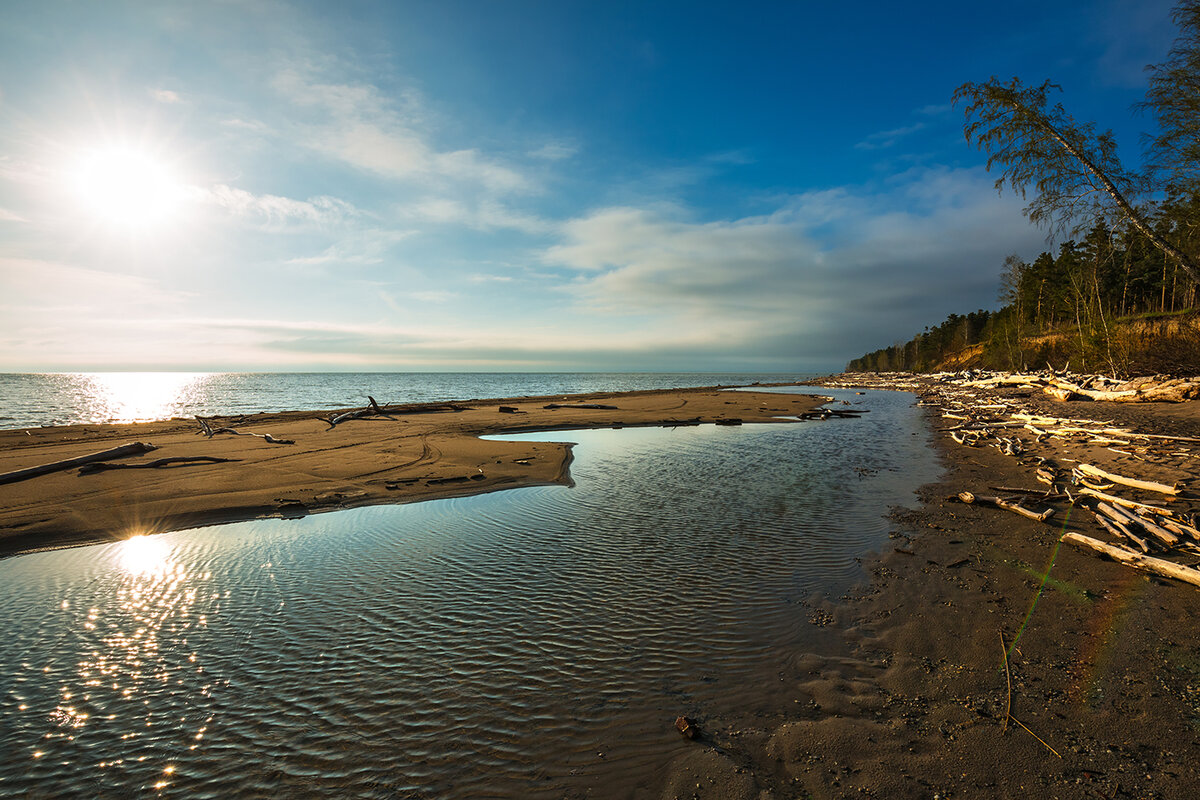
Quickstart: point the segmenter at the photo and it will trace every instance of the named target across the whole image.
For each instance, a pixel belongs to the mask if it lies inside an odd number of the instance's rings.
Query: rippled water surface
[[[557,797],[581,780],[600,796],[647,792],[664,764],[689,746],[671,727],[680,712],[706,719],[743,713],[783,660],[815,635],[801,601],[812,591],[837,593],[863,577],[854,559],[886,538],[885,511],[937,474],[923,426],[909,394],[840,395],[872,410],[861,419],[819,423],[555,433],[537,438],[575,441],[574,488],[544,487],[404,506],[365,508],[293,520],[244,523],[0,560],[0,796],[196,797]]]

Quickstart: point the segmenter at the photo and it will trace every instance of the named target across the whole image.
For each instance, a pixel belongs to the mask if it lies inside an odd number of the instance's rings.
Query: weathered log
[[[1121,523],[1107,518],[1101,514],[1093,512],[1098,523],[1111,534],[1119,538],[1125,538],[1135,543],[1144,554],[1149,554],[1149,547],[1145,540],[1142,539],[1131,532]]]
[[[588,409],[611,410],[618,410],[617,406],[595,403],[585,403],[567,404],[551,403],[543,406],[543,408],[548,410],[565,409]]]
[[[1177,484],[1169,486],[1164,484],[1123,477],[1106,471],[1094,466],[1084,463],[1079,463],[1076,468],[1083,473],[1115,483],[1134,488],[1166,494],[1178,495],[1182,488]]]
[[[264,439],[266,442],[274,444],[295,444],[295,440],[285,439],[278,439],[269,434],[259,434],[246,431],[242,431],[229,427],[224,427],[213,429],[209,423],[204,419],[198,416],[195,418],[201,426],[203,432],[208,438],[212,438],[214,435],[224,433],[241,436],[251,436]]]
[[[1171,514],[1170,510],[1162,507],[1145,504],[1101,492],[1086,487],[1079,490],[1080,494],[1090,496],[1100,500],[1106,501],[1115,505],[1142,510],[1155,514],[1166,515]]]
[[[1031,511],[1018,504],[997,497],[977,496],[970,492],[963,491],[958,496],[961,502],[968,504],[981,503],[991,505],[1010,511],[1039,522],[1045,522],[1054,515],[1054,509],[1048,509],[1040,513]]]
[[[207,456],[192,456],[190,457],[170,457],[158,459],[153,461],[136,464],[123,464],[104,462],[90,463],[81,467],[78,474],[83,475],[109,470],[126,469],[142,469],[157,468],[196,463],[217,463],[234,462],[240,459],[235,459]]]
[[[151,443],[135,442],[91,454],[74,458],[0,474],[0,484],[6,484],[20,481],[30,478],[110,459],[142,454],[157,449]]]
[[[1085,547],[1090,548],[1124,564],[1161,576],[1176,579],[1200,587],[1200,571],[1182,566],[1166,560],[1136,553],[1127,549],[1108,544],[1081,534],[1069,532],[1060,537],[1062,541]]]

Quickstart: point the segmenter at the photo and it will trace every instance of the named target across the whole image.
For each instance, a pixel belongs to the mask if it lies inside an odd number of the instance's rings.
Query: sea
[[[364,406],[371,395],[381,404],[429,402],[721,385],[730,386],[797,381],[814,376],[795,373],[744,374],[732,373],[477,373],[430,372],[384,373],[196,373],[174,372],[106,372],[98,373],[0,373],[0,428],[21,428],[88,423],[132,422],[195,416],[231,415],[292,410],[334,409]]]
[[[736,731],[764,728],[804,712],[798,690],[815,656],[846,657],[831,609],[867,577],[862,560],[886,546],[895,529],[888,511],[916,503],[915,489],[941,474],[925,420],[910,393],[779,387],[769,392],[818,392],[865,413],[856,418],[766,424],[531,433],[499,437],[573,442],[572,486],[531,487],[475,496],[202,528],[0,559],[0,797],[254,797],[458,798],[660,797],[672,764],[706,745],[680,737],[673,721],[685,714],[722,747],[736,746]],[[629,388],[780,382],[779,375],[405,375],[194,376],[176,379],[174,398],[152,410],[108,390],[107,376],[24,376],[4,383],[5,414],[22,425],[359,404],[365,392],[387,402],[553,394]]]

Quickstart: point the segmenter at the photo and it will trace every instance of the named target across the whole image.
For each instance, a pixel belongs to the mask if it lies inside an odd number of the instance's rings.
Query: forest
[[[897,371],[925,372],[969,367],[1008,370],[1053,368],[1121,375],[1137,373],[1200,374],[1200,311],[1197,285],[1180,266],[1129,226],[1116,230],[1097,223],[1078,241],[1070,240],[1059,245],[1056,253],[1043,252],[1030,264],[1014,255],[1004,260],[999,277],[1001,308],[997,311],[978,310],[964,315],[951,314],[946,320],[905,342],[871,352],[849,362],[846,370],[870,372]],[[1157,224],[1169,228],[1180,222],[1164,215]]]
[[[965,109],[965,139],[988,154],[987,170],[997,172],[996,189],[1013,191],[1029,201],[1024,213],[1034,223],[1047,228],[1061,243],[1028,263],[1012,254],[999,267],[999,310],[956,314],[908,340],[850,360],[847,371],[933,371],[977,367],[1008,370],[1049,368],[1123,375],[1134,373],[1200,374],[1200,145],[1200,2],[1184,2],[1172,14],[1180,32],[1164,63],[1148,66],[1149,82],[1145,100],[1135,107],[1155,123],[1155,132],[1145,135],[1142,161],[1133,169],[1120,162],[1112,132],[1097,133],[1094,122],[1079,122],[1050,98],[1061,89],[1049,81],[1030,87],[1017,78],[962,84],[953,101]]]

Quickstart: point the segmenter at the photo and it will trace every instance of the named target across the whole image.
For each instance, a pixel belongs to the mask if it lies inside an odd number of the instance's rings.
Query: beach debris
[[[1188,400],[1200,378],[1175,381],[1156,376],[1122,382],[1102,376],[1070,376],[1063,370],[1034,376],[972,372],[922,377],[881,375],[868,379],[868,385],[912,391],[920,396],[919,404],[935,407],[939,416],[956,424],[940,429],[961,446],[994,448],[1033,470],[1030,478],[1047,487],[1044,493],[1008,487],[991,487],[1000,495],[989,499],[966,491],[954,499],[971,503],[988,503],[1036,519],[1041,515],[1023,507],[1027,499],[1042,503],[1063,502],[1087,510],[1099,534],[1113,540],[1105,545],[1145,559],[1153,555],[1166,563],[1168,557],[1192,559],[1200,552],[1200,529],[1195,492],[1188,492],[1188,482],[1194,475],[1172,475],[1166,470],[1178,471],[1181,458],[1200,459],[1199,437],[1165,433],[1146,433],[1116,424],[1097,407],[1092,419],[1070,418],[1031,407],[1037,395],[1014,392],[1014,388],[1038,389],[1042,386],[1068,390],[1089,401],[1171,400],[1162,393],[1169,390]],[[1138,465],[1134,468],[1101,467],[1092,462],[1098,447]],[[1072,468],[1061,468],[1047,456],[1052,455]],[[1155,470],[1152,475],[1136,475],[1143,468]],[[1092,448],[1086,456],[1075,448]],[[1192,567],[1175,564],[1185,571]],[[1187,572],[1167,576],[1189,576]]]
[[[962,491],[956,497],[965,504],[971,504],[980,503],[1001,508],[1039,522],[1045,522],[1053,516],[1055,512],[1052,508],[1037,512],[1025,508],[1017,501],[1007,500],[1003,498],[990,496],[977,496],[970,492]]]
[[[700,737],[701,732],[696,721],[686,716],[678,716],[675,721],[675,728],[680,734],[689,739],[696,739]]]
[[[369,404],[365,408],[348,411],[338,415],[332,415],[326,418],[319,418],[329,424],[329,430],[335,427],[339,424],[348,420],[362,418],[368,416],[378,415],[390,418],[390,415],[384,409],[379,406],[377,402],[372,396],[368,395]]]
[[[1084,463],[1080,463],[1074,468],[1085,475],[1101,478],[1110,482],[1138,489],[1172,495],[1179,495],[1181,488],[1178,483],[1169,486],[1165,484],[1128,478],[1105,471],[1097,467]]]
[[[719,418],[715,420],[715,424],[721,426],[738,426],[743,424],[743,420],[740,418]]]
[[[145,463],[131,464],[100,462],[90,463],[81,467],[78,474],[83,475],[109,470],[126,469],[147,469],[179,466],[184,464],[217,463],[234,462],[240,459],[236,459],[206,456],[185,456],[161,458]]]
[[[498,407],[500,413],[514,414],[519,413],[527,413],[522,411],[515,407],[502,405]]]
[[[295,440],[285,439],[279,439],[274,437],[270,434],[259,434],[246,431],[240,431],[230,427],[212,428],[208,420],[196,415],[195,419],[199,422],[201,429],[200,433],[204,433],[207,438],[211,438],[215,435],[225,433],[241,436],[251,436],[261,438],[265,441],[272,444],[295,444]]]
[[[569,404],[551,403],[543,406],[543,408],[548,410],[565,409],[586,409],[609,410],[619,410],[618,406],[595,403],[581,403]]]
[[[134,442],[87,455],[5,473],[0,475],[0,484],[8,484],[39,476],[111,459],[143,454],[156,449],[151,443]]]

